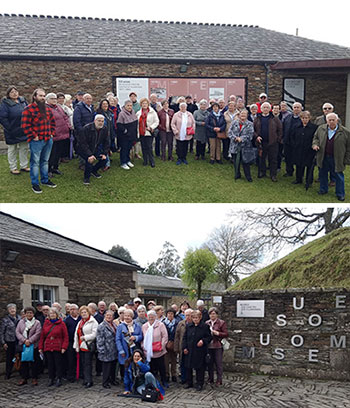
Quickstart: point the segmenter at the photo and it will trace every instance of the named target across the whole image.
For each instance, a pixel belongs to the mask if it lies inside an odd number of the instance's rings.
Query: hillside
[[[234,285],[229,290],[276,289],[291,288],[322,287],[350,287],[350,228],[342,228],[302,246],[285,257],[258,271]]]

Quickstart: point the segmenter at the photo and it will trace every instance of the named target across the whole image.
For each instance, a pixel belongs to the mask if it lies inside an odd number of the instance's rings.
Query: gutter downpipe
[[[271,71],[270,65],[266,63],[265,62],[264,66],[266,74],[265,77],[265,92],[269,97],[269,75]]]

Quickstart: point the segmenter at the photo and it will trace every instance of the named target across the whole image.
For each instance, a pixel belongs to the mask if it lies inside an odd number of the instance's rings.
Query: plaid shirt
[[[38,105],[34,102],[25,108],[22,114],[22,120],[21,125],[28,142],[32,141],[36,136],[41,140],[47,141],[52,137],[50,136],[55,136],[55,121],[52,112],[47,106],[46,109],[47,119],[43,118],[39,110]]]

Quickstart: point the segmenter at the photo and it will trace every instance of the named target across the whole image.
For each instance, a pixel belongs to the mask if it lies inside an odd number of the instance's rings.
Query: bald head
[[[92,96],[89,94],[87,93],[83,95],[83,102],[87,104],[87,105],[91,105],[92,103]]]

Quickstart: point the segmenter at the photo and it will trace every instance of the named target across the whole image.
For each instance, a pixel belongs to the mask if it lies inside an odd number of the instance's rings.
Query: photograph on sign
[[[283,99],[287,102],[288,106],[292,109],[292,107],[293,103],[298,102],[302,104],[304,107],[305,97],[305,80],[301,78],[285,78],[284,80]]]
[[[225,89],[223,88],[210,88],[209,91],[209,97],[210,99],[214,99],[219,100],[217,99],[225,98]]]
[[[242,317],[246,318],[253,317],[265,317],[265,301],[263,300],[237,300],[237,317]]]

